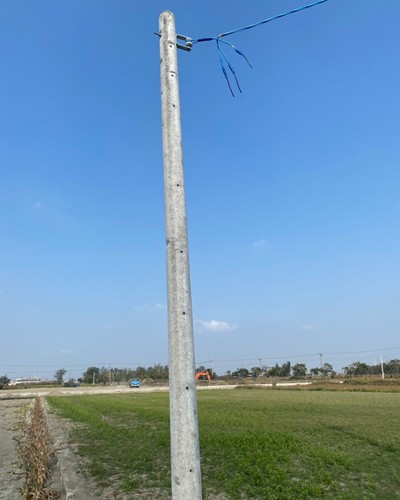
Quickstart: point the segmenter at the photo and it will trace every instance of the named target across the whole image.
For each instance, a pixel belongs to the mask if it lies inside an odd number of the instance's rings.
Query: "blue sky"
[[[325,4],[227,38],[249,57],[253,70],[235,53],[227,51],[244,91],[232,99],[221,71],[214,43],[197,44],[191,53],[179,52],[179,65],[196,352],[198,363],[213,359],[218,374],[238,367],[287,361],[304,361],[309,368],[319,365],[319,352],[338,369],[352,361],[399,358],[399,310],[399,256],[400,66],[399,0],[329,0]],[[50,379],[59,367],[78,377],[89,365],[129,367],[168,362],[165,267],[165,241],[160,106],[158,18],[166,8],[175,13],[178,32],[198,39],[243,26],[308,3],[292,0],[198,2],[121,0],[2,0],[0,7],[0,175],[0,330],[1,336],[0,373],[13,377],[37,374]]]

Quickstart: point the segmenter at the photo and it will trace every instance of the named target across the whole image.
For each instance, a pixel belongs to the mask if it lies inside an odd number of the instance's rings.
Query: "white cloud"
[[[316,330],[316,326],[312,325],[303,325],[301,328],[302,331],[312,331]]]
[[[257,240],[253,241],[252,246],[254,248],[262,248],[266,246],[267,245],[267,241],[264,239],[259,239],[261,240]]]
[[[134,308],[136,312],[147,312],[158,311],[162,311],[166,309],[166,306],[162,304],[158,303],[154,304],[146,304],[138,306],[134,306],[136,307]]]
[[[234,330],[238,328],[238,326],[234,324],[229,324],[228,322],[213,320],[201,320],[197,319],[195,323],[199,325],[199,330],[202,331],[221,332],[225,332]]]
[[[69,349],[61,349],[60,352],[60,354],[71,354],[73,351]]]

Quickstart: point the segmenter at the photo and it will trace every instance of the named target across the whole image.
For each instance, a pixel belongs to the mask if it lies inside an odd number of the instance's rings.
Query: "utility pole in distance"
[[[178,72],[175,22],[174,15],[167,11],[161,14],[159,21],[162,123],[166,225],[168,312],[169,354],[170,421],[171,437],[171,468],[172,496],[173,500],[201,500],[202,496],[195,374],[193,327],[185,196]]]

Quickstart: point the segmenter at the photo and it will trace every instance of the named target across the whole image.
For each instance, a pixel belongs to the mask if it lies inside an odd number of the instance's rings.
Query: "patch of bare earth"
[[[16,438],[19,438],[22,433],[22,429],[20,423],[26,413],[26,409],[29,405],[29,401],[25,400],[2,399],[0,402],[0,500],[20,500],[24,477],[18,453],[18,448]]]

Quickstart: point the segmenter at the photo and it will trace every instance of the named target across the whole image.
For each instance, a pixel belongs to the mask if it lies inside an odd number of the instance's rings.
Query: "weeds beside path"
[[[24,470],[25,481],[22,490],[22,498],[36,500],[55,499],[60,498],[60,492],[51,489],[47,487],[47,481],[50,479],[54,462],[54,453],[47,425],[47,422],[42,399],[38,397],[34,399],[27,416],[27,420],[23,429],[23,434],[19,442],[19,452]]]

